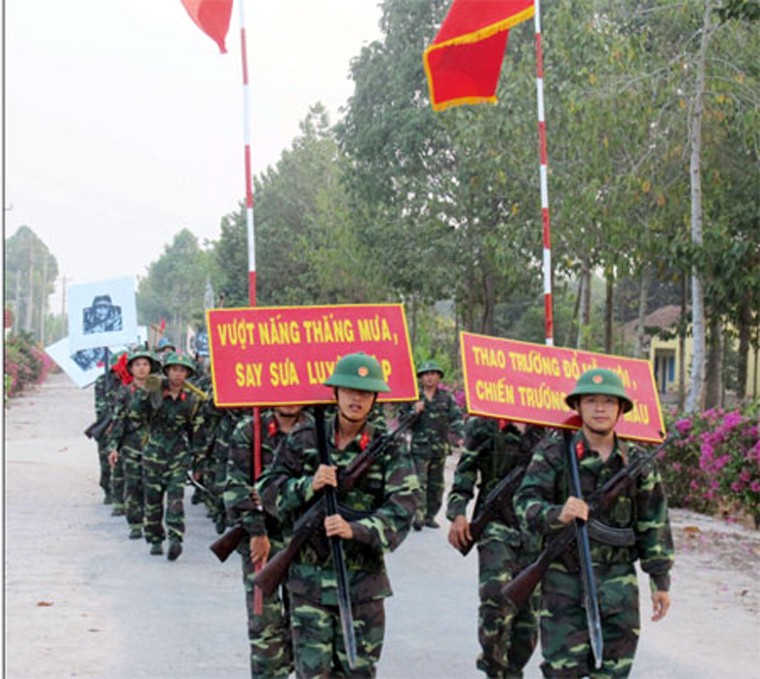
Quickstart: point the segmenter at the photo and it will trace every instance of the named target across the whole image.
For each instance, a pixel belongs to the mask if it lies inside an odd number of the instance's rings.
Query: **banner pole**
[[[540,12],[540,0],[534,0],[534,15],[536,58],[536,81],[539,146],[541,206],[543,230],[543,288],[545,315],[545,342],[547,346],[554,346],[553,332],[552,266],[551,257],[551,242],[550,219],[548,195],[548,159],[546,133],[543,84],[543,63]]]
[[[249,306],[256,307],[256,284],[255,239],[251,155],[250,99],[248,70],[246,28],[244,6],[245,0],[238,0],[241,47],[241,57],[243,88],[243,121],[244,143],[245,193],[246,200],[245,208],[248,250],[248,266]],[[253,462],[253,477],[254,483],[262,473],[261,443],[261,427],[260,408],[253,407],[253,448],[252,452]],[[260,588],[254,588],[254,614],[261,615],[263,611],[263,603],[262,594]],[[260,571],[263,564],[259,563],[256,567],[256,572]]]

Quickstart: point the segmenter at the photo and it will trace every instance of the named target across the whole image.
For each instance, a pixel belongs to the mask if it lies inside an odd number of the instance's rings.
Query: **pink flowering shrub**
[[[674,421],[670,427],[679,437],[666,453],[665,459],[659,463],[665,481],[670,503],[674,506],[683,506],[699,511],[715,512],[719,504],[743,511],[760,519],[760,438],[758,434],[760,404],[757,400],[735,410],[712,409],[697,415],[685,416]]]
[[[52,359],[39,347],[35,343],[30,333],[22,332],[17,335],[6,338],[4,349],[4,392],[6,399],[17,395],[30,385],[39,384],[43,382],[54,365]]]

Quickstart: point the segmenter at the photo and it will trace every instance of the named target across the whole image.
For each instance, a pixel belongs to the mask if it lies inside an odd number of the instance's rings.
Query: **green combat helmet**
[[[190,372],[191,377],[196,371],[194,363],[189,356],[175,352],[170,352],[164,362],[163,369],[164,373],[168,373],[168,367],[172,365],[179,365],[187,368]]]
[[[378,361],[370,355],[363,353],[357,353],[344,356],[336,364],[332,375],[324,382],[325,386],[340,387],[370,392],[389,392],[390,389],[384,379],[382,369]]]
[[[444,372],[437,362],[431,359],[424,362],[421,365],[417,370],[416,374],[418,377],[427,372],[438,372],[443,379],[444,375]]]
[[[575,408],[580,396],[596,394],[607,395],[616,397],[621,401],[623,414],[633,409],[633,403],[627,395],[621,380],[617,374],[610,370],[601,368],[585,371],[579,378],[572,392],[566,396],[565,401],[570,408]]]
[[[128,354],[127,363],[127,369],[131,374],[131,365],[133,361],[139,358],[147,358],[151,364],[151,372],[155,372],[160,368],[160,363],[152,352],[148,350],[138,350]]]

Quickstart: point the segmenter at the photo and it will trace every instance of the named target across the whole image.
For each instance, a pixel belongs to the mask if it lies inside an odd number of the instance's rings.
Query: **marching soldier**
[[[479,587],[478,636],[482,651],[476,663],[478,669],[493,679],[520,678],[535,648],[538,634],[536,614],[537,601],[533,600],[524,610],[515,612],[500,595],[503,585],[536,557],[537,542],[521,532],[510,499],[502,504],[500,515],[490,521],[478,539]],[[512,424],[504,420],[473,416],[468,420],[465,430],[465,448],[456,468],[453,485],[448,497],[447,516],[451,523],[448,539],[455,548],[462,550],[472,542],[466,510],[479,478],[479,490],[473,516],[478,516],[489,493],[516,468],[527,468],[534,446],[542,435],[543,429]]]
[[[357,457],[382,432],[367,421],[379,392],[389,391],[379,364],[373,357],[359,353],[341,357],[325,384],[333,387],[337,404],[337,415],[325,423],[328,448],[333,466],[320,464],[315,424],[308,424],[293,431],[276,453],[272,466],[264,472],[257,486],[267,511],[289,521],[296,519],[314,502],[326,486],[337,487],[338,502],[353,514],[348,521],[341,513],[325,517],[322,538],[336,536],[343,541],[357,649],[356,668],[350,668],[341,630],[335,569],[329,549],[317,550],[308,542],[303,546],[290,567],[287,586],[291,597],[291,616],[295,664],[297,677],[372,677],[382,649],[385,617],[383,599],[392,594],[382,553],[396,548],[407,535],[418,500],[418,485],[411,460],[392,443],[348,492],[338,487],[338,471]]]
[[[142,537],[144,498],[142,467],[142,449],[148,438],[149,432],[149,419],[139,407],[134,407],[135,398],[139,401],[140,395],[136,392],[144,390],[148,376],[159,370],[159,363],[151,351],[143,350],[128,354],[127,369],[134,379],[130,384],[122,386],[118,393],[114,418],[114,425],[108,439],[109,463],[115,467],[118,462],[122,465],[124,476],[124,504],[130,539],[138,539]]]
[[[168,559],[174,561],[181,555],[185,525],[184,518],[184,492],[187,475],[199,444],[197,432],[202,423],[200,412],[201,397],[185,385],[185,381],[194,371],[193,361],[186,355],[172,353],[164,360],[163,371],[167,377],[166,381],[157,379],[148,384],[146,393],[139,401],[142,412],[150,415],[150,435],[143,451],[143,467],[145,498],[144,519],[144,531],[152,555],[161,555],[163,551],[163,542],[168,533],[169,542]],[[165,530],[164,525],[164,497],[166,497]]]
[[[583,601],[576,546],[572,547],[548,569],[542,583],[540,630],[543,659],[541,668],[545,677],[628,677],[640,634],[639,597],[634,562],[639,559],[642,570],[650,576],[653,621],[664,618],[670,606],[669,585],[674,552],[665,494],[657,468],[651,466],[605,509],[601,516],[588,524],[594,576],[598,593],[603,645],[602,668],[595,670]],[[619,377],[608,369],[593,369],[582,374],[565,402],[581,416],[581,429],[572,436],[568,446],[562,437],[549,437],[538,445],[514,501],[516,510],[525,530],[548,536],[575,519],[588,520],[588,506],[584,500],[569,494],[568,454],[577,457],[583,496],[587,497],[627,464],[631,452],[615,433],[616,422],[633,407]]]
[[[464,429],[462,413],[450,392],[441,388],[440,383],[444,375],[443,371],[436,361],[430,360],[423,363],[416,372],[421,384],[421,399],[413,405],[401,407],[401,414],[408,413],[411,408],[419,415],[412,427],[411,451],[422,496],[422,502],[415,517],[413,525],[415,530],[421,530],[423,525],[432,528],[440,528],[435,518],[442,505],[443,500],[445,463],[448,450],[449,437],[453,436],[458,446],[462,444]]]
[[[223,497],[230,524],[242,524],[246,529],[249,539],[242,539],[238,549],[242,559],[243,581],[245,590],[252,679],[286,677],[293,671],[293,662],[288,605],[285,592],[277,591],[263,600],[261,613],[256,612],[253,580],[256,566],[265,562],[283,548],[285,539],[281,525],[273,516],[264,513],[254,498],[253,481],[253,463],[254,424],[252,415],[247,415],[239,422],[232,435],[229,450],[226,480]],[[279,406],[261,415],[261,454],[262,470],[270,467],[274,457],[274,451],[294,428],[308,423],[309,418],[300,406]]]

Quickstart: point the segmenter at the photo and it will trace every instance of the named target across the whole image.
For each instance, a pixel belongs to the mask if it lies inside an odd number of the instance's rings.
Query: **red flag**
[[[199,28],[216,42],[219,47],[221,53],[226,53],[225,40],[229,27],[233,0],[180,0],[190,16]]]
[[[454,0],[434,41],[424,52],[423,59],[428,79],[431,103],[435,110],[442,110],[451,106],[489,102],[494,104],[498,79],[507,45],[509,29],[534,15],[534,0]]]

